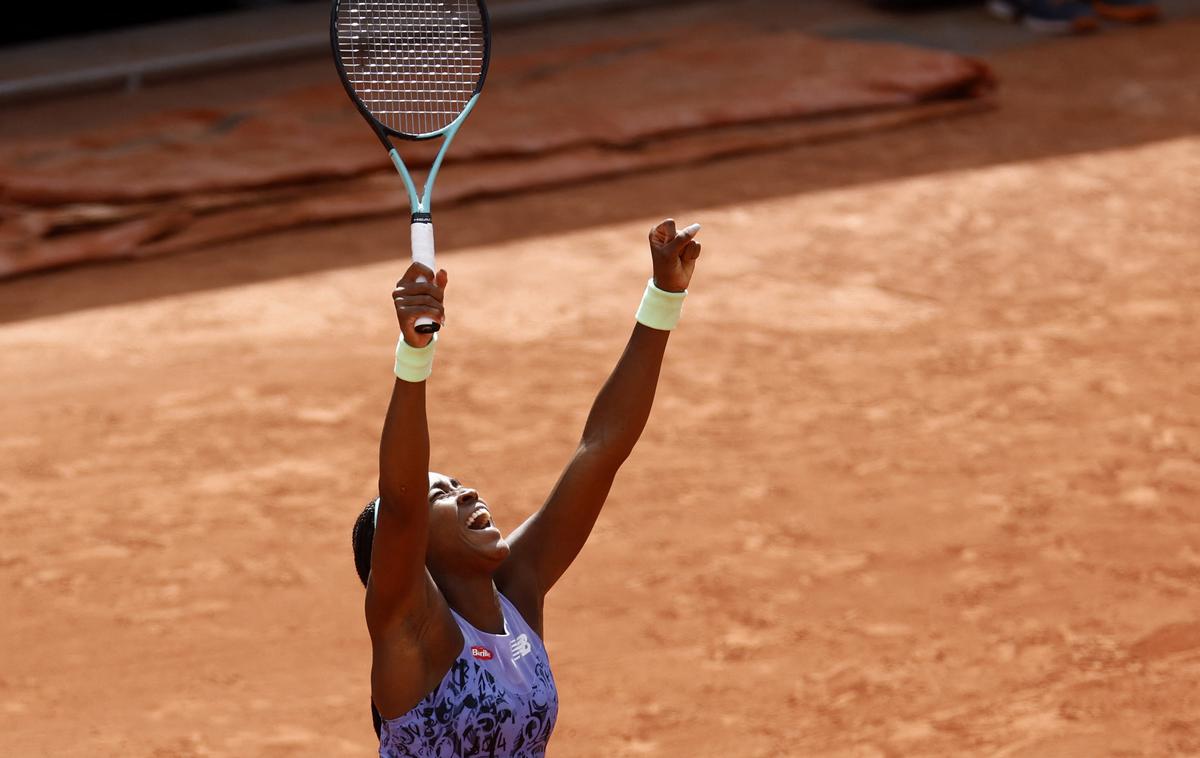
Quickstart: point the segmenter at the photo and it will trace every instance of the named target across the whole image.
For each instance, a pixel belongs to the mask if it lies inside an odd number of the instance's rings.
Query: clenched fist
[[[694,224],[677,232],[674,219],[666,219],[650,231],[649,238],[653,264],[655,286],[664,291],[681,292],[687,288],[693,273],[696,261],[701,253],[701,244],[693,239],[700,228],[700,224]]]
[[[391,292],[401,330],[405,341],[412,347],[423,348],[433,339],[433,333],[423,334],[416,331],[416,320],[426,316],[439,324],[445,324],[445,314],[443,302],[445,288],[448,282],[448,276],[445,270],[439,270],[436,274],[425,265],[413,262]]]

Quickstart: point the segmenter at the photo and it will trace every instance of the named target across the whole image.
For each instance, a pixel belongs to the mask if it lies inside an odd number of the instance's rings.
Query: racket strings
[[[339,55],[347,79],[359,100],[382,125],[401,133],[413,135],[430,134],[446,127],[461,113],[476,90],[483,70],[485,47],[483,21],[476,0],[407,1],[363,0],[342,1],[338,6],[336,22]]]

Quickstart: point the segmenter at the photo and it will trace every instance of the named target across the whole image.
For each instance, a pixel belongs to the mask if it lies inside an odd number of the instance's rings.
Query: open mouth
[[[471,513],[466,522],[466,528],[470,530],[484,530],[490,528],[492,524],[489,511],[483,506],[479,506]]]

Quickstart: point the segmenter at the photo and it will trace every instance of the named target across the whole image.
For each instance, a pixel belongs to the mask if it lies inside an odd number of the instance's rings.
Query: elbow
[[[381,476],[378,483],[380,498],[391,503],[406,503],[425,500],[426,493],[415,488],[409,483],[390,476]]]
[[[633,445],[629,444],[603,436],[592,435],[584,437],[580,442],[575,454],[577,459],[585,459],[597,465],[611,469],[615,472],[627,459],[631,453]]]

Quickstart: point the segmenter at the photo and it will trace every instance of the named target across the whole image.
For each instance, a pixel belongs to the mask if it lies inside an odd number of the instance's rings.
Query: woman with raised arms
[[[555,723],[559,701],[543,640],[543,598],[582,549],[604,504],[616,474],[640,436],[649,415],[670,330],[676,325],[701,246],[694,238],[699,224],[678,231],[670,218],[650,231],[653,269],[627,347],[594,402],[576,450],[542,507],[505,538],[494,522],[486,501],[477,490],[451,476],[430,471],[425,386],[431,371],[437,335],[418,333],[415,324],[422,316],[443,323],[447,274],[413,263],[392,293],[402,335],[397,347],[395,384],[384,424],[380,448],[379,496],[359,516],[353,530],[355,564],[366,589],[365,614],[372,644],[371,699],[381,758],[542,758]]]

